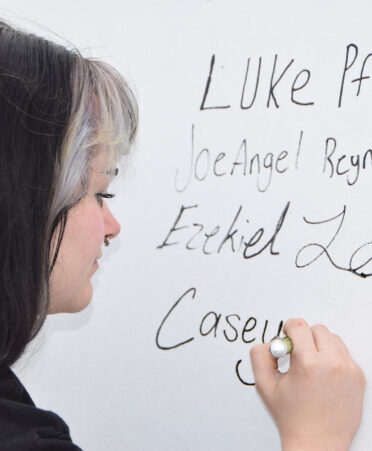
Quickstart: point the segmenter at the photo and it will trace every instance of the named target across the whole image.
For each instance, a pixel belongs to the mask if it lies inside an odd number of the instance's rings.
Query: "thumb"
[[[278,371],[277,360],[271,356],[270,350],[269,352],[270,343],[265,344],[259,344],[252,347],[250,351],[251,362],[254,375],[255,379],[256,388],[260,394],[271,392],[276,384],[280,375]]]

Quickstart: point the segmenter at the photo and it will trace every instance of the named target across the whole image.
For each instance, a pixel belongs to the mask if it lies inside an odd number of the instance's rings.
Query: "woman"
[[[103,243],[107,245],[120,231],[120,226],[109,210],[105,199],[114,196],[106,191],[117,171],[115,166],[122,155],[128,152],[137,127],[137,106],[132,94],[122,77],[108,64],[81,56],[77,50],[72,51],[29,33],[19,31],[1,21],[0,26],[0,221],[1,229],[0,246],[0,450],[80,450],[72,443],[67,425],[56,414],[36,408],[27,392],[9,367],[21,356],[27,345],[38,333],[48,313],[77,312],[85,308],[92,297],[92,287],[90,279],[96,270]]]
[[[81,449],[72,443],[68,427],[58,415],[37,408],[23,386],[9,367],[21,356],[27,345],[38,333],[48,313],[81,311],[90,301],[92,294],[90,279],[95,271],[103,242],[107,245],[120,231],[119,224],[109,211],[104,199],[113,196],[106,191],[116,171],[115,165],[121,156],[127,152],[134,137],[137,124],[137,110],[135,101],[123,78],[110,66],[102,62],[82,57],[77,51],[71,51],[31,34],[19,31],[2,22],[0,26],[0,212],[1,236],[0,254],[0,450],[64,451]],[[293,338],[294,346],[290,371],[285,375],[279,374],[265,344],[252,348],[252,360],[258,390],[278,424],[284,450],[347,450],[359,424],[364,390],[364,376],[349,355],[342,341],[320,326],[309,328],[303,320],[291,320],[286,325],[287,333]]]

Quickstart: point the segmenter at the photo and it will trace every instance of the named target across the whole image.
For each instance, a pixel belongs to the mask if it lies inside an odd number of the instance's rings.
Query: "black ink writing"
[[[268,87],[268,95],[266,104],[266,108],[270,108],[272,104],[279,109],[278,93],[279,85],[283,83],[282,79],[291,77],[290,89],[288,91],[289,97],[292,104],[300,106],[309,106],[314,105],[314,101],[301,101],[296,95],[307,86],[310,80],[311,74],[310,70],[306,69],[302,69],[293,76],[287,76],[291,67],[295,61],[293,58],[280,70],[277,69],[278,57],[275,53],[271,71],[270,83]],[[247,84],[250,69],[251,57],[248,58],[244,73],[244,79],[242,87],[241,96],[239,105],[241,110],[250,110],[253,106],[256,100],[261,75],[262,75],[263,58],[259,56],[258,61],[257,74],[255,78],[255,83],[251,101],[246,105],[244,101],[246,96]],[[214,53],[211,58],[207,80],[201,102],[200,110],[226,110],[231,108],[231,104],[208,106],[207,98],[212,84],[212,79],[215,68],[216,55]]]
[[[156,247],[161,250],[166,247],[178,245],[185,246],[185,250],[194,251],[199,248],[204,255],[218,254],[223,250],[229,242],[230,246],[226,248],[231,250],[233,253],[238,252],[243,248],[242,255],[244,259],[251,259],[261,254],[268,248],[271,255],[278,255],[279,251],[274,249],[274,245],[279,233],[282,228],[291,203],[287,202],[278,220],[270,237],[266,242],[264,241],[265,231],[265,227],[260,227],[247,237],[247,232],[242,233],[237,224],[243,208],[242,204],[239,206],[233,220],[224,234],[222,225],[214,225],[210,232],[204,232],[206,229],[205,225],[199,222],[189,221],[183,216],[192,209],[198,208],[198,205],[184,206],[182,205],[173,224],[162,243]],[[191,238],[189,234],[185,238],[185,233],[180,231],[191,229]],[[178,241],[170,241],[175,240],[174,235],[178,236]],[[245,220],[244,227],[250,222]],[[209,250],[207,250],[207,242],[209,245]],[[239,242],[239,248],[236,246]],[[238,235],[238,242],[236,239]]]
[[[300,131],[297,149],[291,152],[286,149],[281,149],[269,151],[264,153],[252,151],[248,148],[247,139],[243,137],[237,150],[233,152],[226,150],[224,152],[211,150],[208,146],[204,146],[199,150],[195,150],[195,124],[192,124],[191,133],[191,141],[189,163],[183,177],[180,169],[177,169],[175,175],[175,188],[178,193],[183,192],[190,186],[193,181],[199,182],[204,182],[211,177],[217,178],[222,180],[228,177],[256,177],[256,187],[259,192],[263,193],[267,191],[271,185],[274,177],[282,177],[287,172],[291,165],[294,169],[298,169],[298,162],[302,145],[303,131]],[[185,181],[181,186],[180,181],[181,175]]]
[[[329,178],[333,178],[335,176],[345,176],[347,184],[350,186],[354,185],[358,181],[360,174],[360,170],[368,168],[372,170],[372,149],[368,149],[362,154],[353,154],[349,155],[343,154],[339,156],[336,156],[337,143],[336,139],[332,137],[328,137],[326,140],[323,165],[323,174],[329,174]],[[367,160],[369,164],[367,168]]]
[[[314,242],[306,245],[301,248],[297,254],[295,262],[297,268],[303,268],[312,264],[323,255],[325,255],[332,266],[339,270],[346,271],[362,278],[366,278],[372,276],[372,273],[360,271],[364,268],[372,261],[372,242],[368,242],[360,246],[354,251],[353,251],[349,260],[349,265],[346,267],[336,263],[330,252],[330,248],[336,239],[343,225],[346,213],[346,204],[340,213],[330,218],[319,221],[311,221],[303,217],[306,224],[317,226],[335,221],[340,219],[337,229],[335,233],[326,245]],[[313,249],[318,250],[317,254],[309,259],[303,258],[304,261],[300,263],[301,257],[308,249],[313,250]],[[361,263],[354,265],[354,262],[357,258],[366,248],[369,253],[367,251],[367,256],[364,256]]]

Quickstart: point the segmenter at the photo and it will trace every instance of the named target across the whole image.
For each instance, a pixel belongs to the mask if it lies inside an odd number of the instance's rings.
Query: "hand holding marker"
[[[351,357],[347,348],[339,336],[330,332],[326,326],[322,325],[309,326],[303,319],[289,319],[284,326],[284,332],[288,337],[274,339],[272,342],[252,346],[250,353],[257,391],[276,422],[280,434],[283,451],[348,451],[361,420],[366,381],[363,372]],[[285,373],[279,372],[277,358],[291,352],[290,369]],[[293,343],[292,350],[288,336]]]

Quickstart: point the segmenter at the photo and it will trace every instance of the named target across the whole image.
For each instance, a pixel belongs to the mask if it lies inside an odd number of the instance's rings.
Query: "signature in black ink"
[[[172,306],[162,320],[156,333],[155,342],[158,349],[166,351],[173,350],[205,338],[225,340],[231,343],[240,341],[245,344],[251,344],[260,340],[263,343],[267,342],[267,335],[272,336],[272,330],[268,332],[269,320],[265,319],[262,331],[258,337],[258,321],[256,317],[250,316],[246,319],[235,313],[225,315],[219,312],[214,311],[210,311],[204,315],[199,324],[199,336],[191,331],[195,328],[190,323],[190,334],[182,339],[178,338],[171,342],[164,342],[163,334],[168,325],[169,321],[173,322],[177,321],[177,310],[191,299],[195,299],[197,291],[196,287],[191,287],[182,294]],[[236,363],[236,374],[240,382],[249,386],[254,386],[255,382],[248,382],[240,375],[239,368],[241,360]],[[281,320],[278,325],[275,335],[279,335],[283,326],[283,321]]]
[[[363,270],[372,260],[372,256],[366,257],[362,263],[356,264],[355,262],[358,256],[369,246],[371,246],[371,250],[370,254],[372,254],[372,241],[363,244],[356,249],[350,256],[348,267],[340,266],[342,265],[336,263],[329,250],[339,233],[343,225],[346,213],[346,206],[345,204],[341,212],[335,216],[321,221],[311,221],[304,217],[303,218],[306,224],[313,225],[320,225],[341,219],[335,233],[328,244],[324,245],[319,243],[310,243],[302,247],[297,254],[295,262],[297,268],[303,268],[312,264],[323,255],[327,257],[329,261],[336,269],[349,272],[359,277],[364,278],[372,276],[372,273],[364,272]],[[300,258],[306,250],[311,248],[315,248],[319,249],[319,253],[314,257],[307,261],[300,263]]]
[[[201,249],[205,255],[209,255],[221,252],[225,245],[230,246],[233,253],[242,251],[243,258],[247,260],[262,254],[267,248],[271,255],[279,255],[279,251],[274,249],[274,245],[278,235],[281,230],[291,203],[288,200],[275,226],[271,236],[263,243],[266,233],[264,227],[260,227],[254,232],[241,232],[242,227],[236,224],[244,206],[240,205],[228,229],[222,230],[222,226],[217,225],[208,233],[204,231],[205,227],[202,223],[184,219],[185,211],[198,208],[198,204],[187,206],[182,206],[175,220],[162,244],[158,245],[156,249],[162,249],[170,246],[179,245],[183,246],[189,251],[197,249]],[[193,234],[185,241],[184,235],[181,234],[177,241],[171,241],[170,238],[175,239],[174,235],[177,235],[182,229],[193,229]],[[212,244],[209,242],[212,238]],[[245,223],[249,223],[248,219]]]

